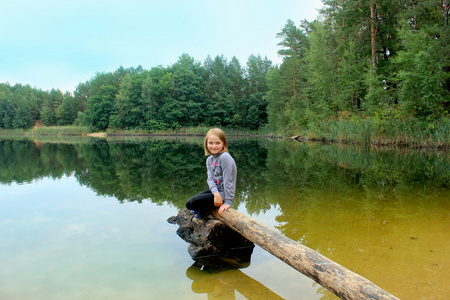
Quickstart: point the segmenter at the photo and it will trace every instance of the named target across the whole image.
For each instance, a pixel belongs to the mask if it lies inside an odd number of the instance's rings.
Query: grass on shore
[[[0,129],[0,135],[5,136],[83,136],[88,135],[89,131],[87,127],[77,126],[51,126],[47,127],[43,126],[33,129]]]
[[[7,136],[83,136],[94,135],[98,133],[92,133],[86,126],[42,126],[34,129],[0,129],[0,135]],[[148,131],[150,130],[136,129],[108,129],[104,133],[109,136],[145,136],[149,135],[158,136],[204,136],[208,130],[213,127],[189,127],[187,128],[156,130]],[[228,136],[255,136],[264,135],[263,130],[251,130],[227,128],[225,130]]]
[[[446,118],[434,123],[419,122],[415,120],[397,120],[364,119],[357,117],[346,119],[336,119],[321,123],[317,126],[313,126],[302,133],[298,132],[293,132],[307,140],[323,140],[351,144],[413,147],[450,148],[450,119]],[[55,126],[47,127],[43,126],[35,129],[0,129],[0,135],[7,136],[87,136],[91,134],[87,126]],[[140,129],[131,129],[121,130],[107,129],[106,135],[113,136],[203,136],[211,127],[201,126],[195,127],[149,131]],[[268,127],[264,127],[258,130],[249,130],[233,128],[225,128],[227,136],[244,136],[248,137],[273,135]]]
[[[213,127],[204,127],[200,126],[198,127],[187,127],[185,128],[173,129],[155,130],[151,131],[139,129],[126,129],[122,130],[116,129],[109,129],[106,131],[107,135],[113,136],[116,135],[158,135],[163,136],[167,135],[174,136],[178,135],[181,136],[204,136],[208,130]],[[251,130],[241,129],[227,128],[225,129],[227,136],[257,136],[264,135],[264,132],[260,130]]]
[[[29,130],[28,133],[29,136],[83,136],[87,135],[90,131],[89,132],[88,127],[82,126],[53,126],[45,127],[47,126],[43,126],[33,129]]]
[[[419,147],[442,148],[446,148],[450,147],[450,119],[443,119],[438,122],[432,123],[421,122],[417,120],[402,120],[394,119],[388,120],[370,119],[353,118],[345,120],[338,119],[327,122],[323,122],[319,127],[304,133],[305,139],[320,139],[344,143],[365,145],[398,146],[415,148]]]

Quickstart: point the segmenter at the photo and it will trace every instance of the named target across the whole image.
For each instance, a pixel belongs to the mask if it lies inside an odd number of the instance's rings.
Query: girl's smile
[[[222,140],[218,137],[214,135],[210,135],[207,142],[207,147],[211,154],[215,155],[221,152],[224,148],[224,144]]]

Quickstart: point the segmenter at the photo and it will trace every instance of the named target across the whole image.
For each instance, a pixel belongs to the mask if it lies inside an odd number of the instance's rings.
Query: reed
[[[322,130],[318,135],[326,139],[346,143],[368,145],[384,145],[414,147],[432,147],[437,148],[450,147],[450,119],[443,119],[431,123],[423,122],[413,119],[376,119],[353,117],[354,118],[343,120],[341,119],[329,120],[321,125]]]
[[[27,130],[23,129],[0,129],[0,136],[22,136],[27,134]]]
[[[47,126],[42,126],[28,131],[28,135],[33,136],[84,136],[90,132],[88,128],[89,127],[79,126],[53,126],[45,127]]]
[[[137,136],[142,135],[147,135],[162,136],[166,135],[173,136],[204,136],[208,130],[214,127],[197,126],[199,127],[187,127],[172,129],[149,130],[137,129],[108,129],[106,132],[108,136],[114,136],[123,135],[121,136],[133,135]],[[226,132],[227,136],[256,136],[261,134],[255,130],[251,130],[236,128],[230,128],[220,127]]]

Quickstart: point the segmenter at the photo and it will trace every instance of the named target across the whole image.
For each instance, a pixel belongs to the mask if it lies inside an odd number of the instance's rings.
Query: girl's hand
[[[219,214],[220,216],[223,212],[227,211],[230,206],[226,204],[222,204],[219,209]]]
[[[219,194],[221,193],[215,193],[214,196],[214,205],[215,207],[219,207],[223,204],[223,200],[221,195]]]

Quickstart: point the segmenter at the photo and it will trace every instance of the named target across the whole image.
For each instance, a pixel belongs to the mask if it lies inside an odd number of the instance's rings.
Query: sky
[[[146,70],[159,65],[166,67],[175,63],[182,54],[187,53],[202,64],[208,55],[213,58],[222,54],[229,62],[234,55],[238,58],[242,66],[246,65],[249,56],[253,54],[268,58],[275,64],[281,63],[281,57],[277,55],[279,39],[275,38],[290,18],[298,26],[301,20],[313,21],[318,18],[318,9],[322,7],[322,0],[121,0],[0,0],[0,83],[21,84],[44,90],[58,89],[73,92],[78,84],[94,77],[97,72],[113,72],[121,66],[125,68],[141,66]]]

